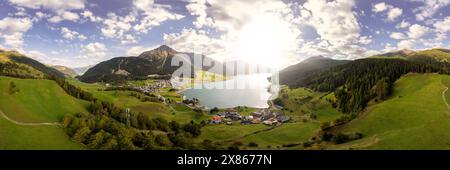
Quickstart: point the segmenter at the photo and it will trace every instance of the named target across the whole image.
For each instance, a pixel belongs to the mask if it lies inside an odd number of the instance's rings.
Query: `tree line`
[[[359,112],[366,107],[368,102],[372,100],[384,100],[388,98],[392,92],[394,82],[403,75],[409,73],[441,73],[448,74],[447,65],[449,64],[434,62],[425,62],[411,61],[399,59],[360,59],[343,65],[337,66],[310,76],[303,81],[301,85],[319,91],[334,91],[335,99],[331,100],[332,105],[345,113]]]

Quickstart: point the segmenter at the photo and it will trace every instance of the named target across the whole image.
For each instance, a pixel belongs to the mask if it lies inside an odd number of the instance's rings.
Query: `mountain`
[[[403,76],[394,83],[393,92],[391,96],[386,100],[382,102],[370,105],[362,115],[336,130],[340,133],[348,134],[352,132],[357,132],[362,133],[364,137],[360,140],[339,145],[335,145],[333,149],[376,149],[385,150],[393,149],[397,150],[422,149],[428,150],[441,149],[446,149],[449,147],[450,139],[448,132],[450,125],[449,111],[446,105],[449,99],[449,95],[445,89],[450,86],[450,76],[446,75],[432,74],[410,74]]]
[[[73,70],[78,74],[76,75],[81,75],[85,73],[86,71],[92,67],[94,66],[92,65],[87,65],[89,66],[82,67],[70,68]]]
[[[177,54],[177,51],[165,45],[163,45],[155,49],[150,51],[144,52],[138,56],[138,57],[146,59],[153,62],[156,61],[160,61],[165,59],[169,57],[171,57]]]
[[[372,57],[351,61],[347,63],[326,69],[323,71],[317,71],[294,83],[293,87],[307,87],[317,91],[328,92],[334,92],[334,97],[333,105],[341,111],[345,113],[357,112],[363,110],[371,100],[380,101],[385,100],[390,96],[394,82],[402,76],[409,73],[431,73],[450,74],[450,63],[445,61],[449,56],[446,50],[431,49],[433,50],[417,51],[409,54],[401,53],[389,53],[395,58],[385,57],[380,58]],[[404,55],[403,58],[398,58],[399,55]]]
[[[124,57],[117,57],[100,63],[91,68],[78,78],[82,81],[90,83],[93,82],[112,82],[126,80],[146,78],[149,75],[156,74],[163,75],[167,75],[171,74],[181,66],[172,66],[172,60],[176,54],[183,54],[187,57],[180,60],[184,64],[191,64],[196,69],[203,70],[207,70],[211,68],[216,64],[222,64],[219,62],[202,55],[198,55],[191,53],[178,52],[165,45],[159,47],[150,51],[144,52],[138,56]],[[210,66],[202,66],[201,63],[194,63],[193,61],[197,61],[208,59],[215,63]],[[219,73],[220,69],[215,71]]]
[[[406,49],[403,50],[391,52],[386,53],[373,56],[369,57],[372,58],[401,58],[405,59],[415,53],[415,51]]]
[[[155,74],[152,63],[148,60],[142,58],[136,57],[118,57],[100,63],[89,69],[83,75],[78,78],[84,82],[108,82],[117,81],[125,79],[132,78],[144,77],[151,74]]]
[[[65,75],[67,77],[73,78],[74,77],[78,75],[74,70],[65,66],[58,65],[55,65],[51,66],[51,67],[59,71]]]
[[[421,51],[403,50],[392,52],[376,55],[369,58],[397,58],[409,60],[420,61],[425,61],[430,62],[432,59],[432,61],[441,62],[450,62],[450,50],[446,49],[442,49],[437,48],[433,49],[430,49]]]
[[[320,71],[325,70],[332,67],[344,64],[345,64],[351,61],[347,60],[336,60],[328,58],[326,58],[322,56],[316,56],[307,59],[295,65],[290,66],[280,71],[280,83],[283,84],[290,86],[298,86],[304,79],[310,75]]]
[[[27,78],[39,78],[54,77],[52,76],[63,78],[64,74],[57,70],[53,68],[47,66],[37,61],[15,51],[4,51],[0,53],[0,75],[16,77]]]

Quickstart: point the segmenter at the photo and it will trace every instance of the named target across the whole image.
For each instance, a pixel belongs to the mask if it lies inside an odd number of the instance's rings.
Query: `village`
[[[266,125],[277,125],[288,122],[291,118],[288,116],[283,114],[283,113],[271,111],[272,110],[265,108],[267,109],[260,109],[256,111],[251,113],[250,115],[244,116],[240,115],[235,109],[226,109],[225,111],[219,112],[216,115],[212,116],[211,120],[208,122],[211,124],[225,124],[230,125],[236,122],[240,121],[240,124],[243,125],[258,124],[262,123]]]
[[[263,124],[271,126],[274,125],[279,125],[287,122],[291,120],[291,118],[283,113],[276,111],[281,109],[272,103],[273,104],[269,105],[275,109],[266,108],[262,109],[258,109],[249,115],[241,115],[236,109],[230,108],[226,109],[215,114],[208,121],[209,124],[223,124],[230,125],[238,123],[242,125],[259,124]],[[167,104],[164,97],[160,95],[161,89],[168,87],[172,87],[170,80],[158,80],[150,83],[145,81],[144,85],[138,86],[129,85],[128,87],[130,87],[141,92],[151,94],[155,94],[163,103]],[[182,102],[176,102],[176,104],[183,104],[192,109],[198,109],[204,111],[209,111],[207,108],[200,105],[198,99],[189,100],[184,96],[182,96]]]
[[[161,90],[160,89],[167,87],[171,87],[171,84],[169,80],[158,80],[156,81],[151,83],[147,82],[144,83],[146,84],[142,86],[138,86],[134,88],[138,90],[139,90],[145,93],[157,93]]]

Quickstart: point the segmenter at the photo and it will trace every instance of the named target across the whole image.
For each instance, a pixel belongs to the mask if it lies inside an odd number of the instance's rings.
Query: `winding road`
[[[14,120],[10,118],[6,115],[5,115],[3,111],[0,110],[0,116],[12,123],[17,125],[28,126],[57,126],[61,125],[61,124],[57,122],[49,123],[51,122],[37,123],[31,123],[19,122]]]
[[[445,88],[445,89],[442,93],[442,98],[446,105],[448,110],[450,110],[450,106],[447,101],[445,95],[449,88],[442,83],[442,80],[441,83]]]

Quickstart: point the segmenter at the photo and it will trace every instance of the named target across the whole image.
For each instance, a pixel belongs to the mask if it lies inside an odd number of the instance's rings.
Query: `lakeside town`
[[[245,125],[262,123],[266,125],[276,125],[290,121],[290,117],[280,112],[275,112],[270,110],[270,109],[264,108],[266,109],[260,109],[257,111],[253,112],[249,115],[245,116],[240,115],[235,109],[226,109],[225,111],[217,113],[217,114],[212,116],[211,120],[208,122],[211,124],[219,124],[223,123],[229,125],[233,124],[233,122],[237,122],[240,121],[240,124]]]
[[[217,124],[222,124],[231,125],[237,123],[242,125],[259,124],[263,124],[271,126],[274,125],[279,125],[287,122],[291,120],[291,118],[280,111],[282,107],[274,105],[271,101],[268,108],[257,109],[249,115],[244,115],[240,114],[238,110],[232,108],[220,109],[223,111],[218,111],[213,113],[208,121],[208,123],[212,125]],[[132,84],[128,84],[126,87],[134,90],[139,91],[145,94],[155,94],[158,98],[162,102],[167,105],[169,104],[165,98],[159,94],[163,88],[169,88],[173,89],[173,87],[170,80],[163,80],[159,79],[151,82],[145,82],[141,85]],[[200,110],[205,112],[212,113],[210,109],[205,107],[201,105],[199,99],[188,99],[182,94],[180,89],[176,90],[174,89],[181,97],[183,101],[177,101],[176,104],[181,104],[186,106],[194,110]],[[106,84],[107,87],[111,87],[111,85]]]

